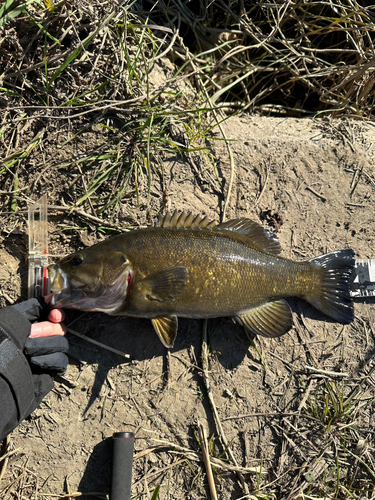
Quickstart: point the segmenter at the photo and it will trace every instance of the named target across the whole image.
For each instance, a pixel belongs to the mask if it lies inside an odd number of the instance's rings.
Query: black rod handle
[[[118,432],[113,435],[113,445],[112,466],[110,500],[131,500],[131,495],[132,471],[134,443],[134,434],[129,432]]]

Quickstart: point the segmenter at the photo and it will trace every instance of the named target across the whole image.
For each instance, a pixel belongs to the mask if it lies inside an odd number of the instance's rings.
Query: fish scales
[[[354,316],[349,290],[354,264],[354,253],[350,248],[319,256],[304,262],[295,262],[279,256],[281,249],[276,236],[249,219],[242,218],[218,224],[200,216],[194,217],[190,214],[174,212],[159,218],[159,227],[141,229],[119,235],[67,257],[48,269],[52,294],[51,306],[103,312],[112,315],[124,315],[150,318],[157,334],[166,347],[173,347],[178,325],[177,317],[202,318],[230,316],[254,335],[277,337],[287,332],[292,326],[292,313],[284,298],[293,296],[305,299],[316,308],[337,321],[350,324]]]
[[[112,242],[118,250],[125,251],[130,261],[137,262],[137,269],[144,277],[158,270],[180,264],[187,268],[188,276],[186,288],[177,299],[164,303],[163,312],[183,317],[201,318],[222,315],[228,316],[264,302],[287,296],[300,296],[305,289],[304,285],[309,267],[302,263],[297,263],[258,251],[251,248],[229,231],[191,230],[179,231],[160,228],[150,228],[131,233],[126,233],[112,238]],[[130,293],[122,312],[127,312],[144,317],[153,315],[161,306],[157,303],[136,302]]]

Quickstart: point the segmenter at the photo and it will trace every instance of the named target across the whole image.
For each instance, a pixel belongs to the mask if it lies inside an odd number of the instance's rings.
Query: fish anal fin
[[[217,224],[215,221],[211,221],[208,217],[199,215],[195,216],[190,213],[186,212],[178,212],[177,210],[172,213],[168,212],[167,211],[166,215],[159,215],[156,221],[156,227],[160,227],[174,229],[198,229],[211,228],[217,226]]]
[[[247,237],[252,247],[264,252],[276,255],[281,252],[281,246],[275,234],[259,225],[258,223],[246,218],[241,218],[237,219],[233,219],[217,225],[213,230],[230,230],[242,234]]]
[[[273,301],[249,310],[233,318],[235,322],[239,323],[253,334],[271,338],[275,338],[285,334],[289,331],[293,323],[291,310],[287,302],[283,299],[279,300]]]
[[[159,270],[145,277],[137,286],[138,292],[143,292],[145,298],[152,301],[160,301],[160,302],[176,300],[178,296],[182,293],[186,286],[188,279],[188,272],[185,266],[174,266],[160,270]]]
[[[157,316],[151,320],[154,328],[158,336],[165,347],[169,348],[173,347],[176,336],[177,336],[178,320],[177,316],[174,315],[170,316]]]

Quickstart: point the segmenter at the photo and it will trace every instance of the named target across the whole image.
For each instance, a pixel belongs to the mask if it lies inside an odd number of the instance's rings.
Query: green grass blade
[[[4,4],[0,9],[0,28],[1,28],[7,23],[16,17],[24,10],[26,6],[33,2],[35,0],[30,0],[27,2],[17,6],[12,10],[8,12],[7,12],[10,8],[14,2],[13,0],[9,0],[4,3]]]
[[[102,28],[102,24],[93,32],[91,36],[84,40],[64,62],[56,71],[52,76],[48,82],[46,92],[48,97],[51,86],[64,70],[68,67],[70,63],[74,61],[85,47],[89,44]]]
[[[159,496],[160,486],[159,484],[155,489],[152,496],[151,500],[157,500],[158,496]]]
[[[118,164],[116,161],[115,163],[98,177],[92,184],[88,189],[86,193],[76,202],[75,207],[76,207],[85,202],[98,188],[105,180],[115,168]]]
[[[59,40],[54,37],[46,30],[44,26],[40,23],[32,16],[28,13],[29,18],[38,26],[40,30],[54,42],[61,46],[61,44]]]

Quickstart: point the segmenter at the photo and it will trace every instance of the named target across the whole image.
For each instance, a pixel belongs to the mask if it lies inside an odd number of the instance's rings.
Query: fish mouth
[[[133,281],[133,272],[129,269],[123,272],[113,284],[107,286],[102,283],[98,290],[94,291],[85,290],[84,287],[76,288],[72,287],[67,276],[62,269],[56,266],[50,266],[49,272],[52,296],[50,304],[53,308],[63,308],[76,309],[84,311],[95,311],[104,312],[108,314],[115,314],[122,308],[124,304]]]
[[[77,303],[83,299],[85,295],[83,291],[79,289],[74,289],[70,286],[68,278],[66,274],[60,267],[56,266],[48,266],[48,273],[49,279],[51,284],[50,289],[52,296],[50,304],[53,308],[69,308],[72,304]]]
[[[83,299],[84,301],[85,296],[83,292],[79,290],[71,290],[69,287],[60,291],[56,291],[52,292],[52,296],[50,304],[53,308],[75,308],[75,304],[79,304]]]

